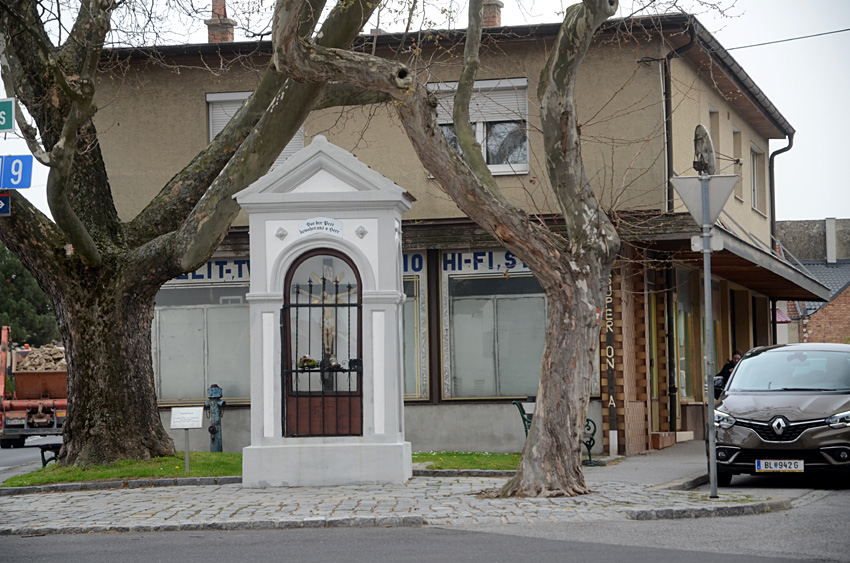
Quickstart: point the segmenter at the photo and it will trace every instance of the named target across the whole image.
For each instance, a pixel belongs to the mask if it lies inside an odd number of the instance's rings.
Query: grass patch
[[[413,463],[430,463],[427,469],[475,469],[498,470],[516,470],[520,459],[520,453],[457,452],[442,452],[419,452],[413,453]]]
[[[127,479],[238,476],[242,476],[242,454],[234,453],[190,452],[190,473],[186,476],[183,451],[174,456],[157,458],[147,461],[122,461],[107,465],[83,468],[62,466],[54,464],[27,474],[11,477],[1,485],[5,487],[19,487],[58,483],[95,481],[115,479]],[[429,469],[467,469],[516,470],[520,459],[520,453],[454,452],[415,452],[413,456],[413,463],[430,462]]]
[[[3,483],[3,487],[18,487],[57,483],[78,482],[117,479],[238,476],[242,475],[242,453],[190,452],[190,474],[185,474],[184,456],[183,451],[174,456],[155,458],[148,461],[122,461],[107,465],[83,468],[63,466],[52,464],[28,474],[11,477]]]

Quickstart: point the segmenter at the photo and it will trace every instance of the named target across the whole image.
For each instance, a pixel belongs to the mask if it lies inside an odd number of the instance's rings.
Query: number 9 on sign
[[[2,156],[2,177],[0,180],[0,189],[23,189],[31,187],[31,182],[33,159],[32,155],[22,155],[20,156]]]

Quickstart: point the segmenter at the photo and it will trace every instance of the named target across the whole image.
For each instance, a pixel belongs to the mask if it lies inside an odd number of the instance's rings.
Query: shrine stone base
[[[327,444],[323,438],[311,439],[296,439],[294,444],[245,447],[243,451],[243,486],[260,488],[267,487],[319,486],[376,484],[401,484],[412,478],[411,446],[409,442],[386,444]],[[305,443],[315,439],[316,443]]]

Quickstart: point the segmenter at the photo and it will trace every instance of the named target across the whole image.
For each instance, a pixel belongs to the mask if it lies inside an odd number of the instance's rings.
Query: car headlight
[[[736,423],[736,419],[727,413],[723,412],[719,410],[714,410],[714,420],[715,426],[719,426],[721,428],[727,429],[731,427]]]
[[[827,418],[826,422],[830,427],[838,429],[839,428],[845,428],[850,427],[850,411],[839,413]]]

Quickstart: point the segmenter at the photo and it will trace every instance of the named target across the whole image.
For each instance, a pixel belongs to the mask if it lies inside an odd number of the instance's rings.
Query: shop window
[[[428,356],[427,303],[425,290],[427,278],[425,252],[415,251],[403,253],[403,285],[406,298],[403,308],[403,355],[404,377],[404,400],[422,400],[429,399]]]
[[[206,95],[209,114],[209,140],[212,141],[224,128],[246,99],[250,96],[251,92],[234,92],[230,93],[212,93]],[[302,125],[272,165],[272,169],[282,163],[290,156],[304,147],[304,131]]]
[[[453,398],[484,398],[519,397],[536,394],[545,338],[547,308],[546,299],[538,282],[529,274],[488,276],[449,275],[445,296],[443,321],[448,333],[447,349],[443,352],[448,364],[444,368],[444,395]],[[453,253],[463,261],[462,253]]]
[[[527,85],[527,79],[517,79],[476,81],[470,104],[470,120],[490,171],[495,175],[520,174],[529,172]],[[453,115],[454,94],[458,83],[441,83],[429,85],[429,89],[435,92],[438,100],[437,119],[446,138],[455,149],[459,150],[453,124]]]
[[[163,403],[176,402],[202,402],[210,385],[217,384],[222,388],[225,399],[231,402],[248,399],[249,393],[249,309],[244,299],[247,292],[247,285],[218,287],[165,287],[158,293],[152,331],[155,375],[159,400]]]
[[[691,298],[691,272],[677,267],[676,274],[676,291],[677,313],[676,339],[677,365],[679,372],[679,388],[681,397],[693,397],[694,376],[692,367],[693,341],[693,314]]]

